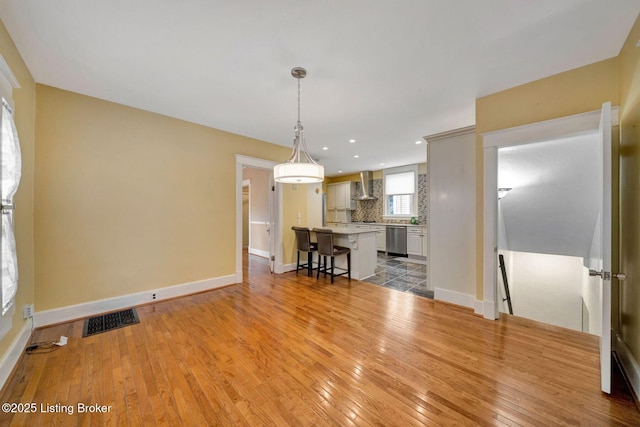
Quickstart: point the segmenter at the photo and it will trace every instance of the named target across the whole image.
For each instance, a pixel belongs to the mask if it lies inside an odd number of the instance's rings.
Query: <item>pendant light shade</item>
[[[324,181],[324,170],[323,166],[315,163],[307,163],[287,162],[274,166],[274,180],[277,182],[297,184],[295,183],[316,183]]]
[[[300,120],[300,79],[306,77],[306,69],[299,67],[294,67],[291,72],[292,76],[298,80],[298,120],[294,130],[294,142],[292,154],[289,160],[283,163],[274,166],[274,179],[276,182],[297,184],[298,183],[316,183],[324,181],[324,167],[313,160],[308,152],[304,136],[304,129]]]

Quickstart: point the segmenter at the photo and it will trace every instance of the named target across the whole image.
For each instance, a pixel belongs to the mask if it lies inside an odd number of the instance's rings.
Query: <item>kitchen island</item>
[[[376,230],[362,230],[350,227],[324,227],[322,228],[332,230],[334,234],[334,245],[344,246],[351,249],[351,277],[358,280],[362,280],[375,275],[375,270],[377,265]],[[335,258],[336,263],[336,267],[346,269],[347,265],[346,256],[339,256]],[[330,264],[330,260],[326,261]]]

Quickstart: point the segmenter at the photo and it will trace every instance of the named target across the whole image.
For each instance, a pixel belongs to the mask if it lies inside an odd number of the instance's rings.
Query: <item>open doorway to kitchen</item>
[[[282,255],[279,249],[282,245],[282,237],[279,231],[282,227],[282,199],[279,191],[273,180],[273,162],[244,156],[236,155],[236,280],[239,284],[242,280],[244,263],[253,261],[263,264],[268,264],[272,272],[282,272]]]
[[[601,201],[594,193],[602,178],[596,172],[603,162],[598,133],[587,134],[500,148],[498,152],[498,196],[498,254],[503,256],[514,315],[583,332],[600,335],[600,319],[596,305],[599,300],[598,289],[593,287],[589,277],[589,263],[592,253],[599,252],[599,220]],[[498,277],[499,301],[506,301],[506,288],[501,273]],[[504,302],[499,305],[499,311],[508,313],[508,305]]]

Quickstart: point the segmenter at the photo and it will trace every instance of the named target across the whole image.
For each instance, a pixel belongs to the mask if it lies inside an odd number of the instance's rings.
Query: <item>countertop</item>
[[[322,227],[320,228],[332,230],[334,234],[354,234],[373,233],[376,231],[374,230],[370,230],[358,229],[347,226],[343,226],[339,227]]]
[[[374,222],[353,222],[349,223],[341,223],[340,228],[346,228],[358,225],[382,226],[395,226],[416,227],[426,227],[426,224],[421,224],[399,223],[394,223]]]

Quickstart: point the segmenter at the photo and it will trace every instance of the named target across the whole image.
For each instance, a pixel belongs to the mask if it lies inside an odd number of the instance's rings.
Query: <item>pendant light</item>
[[[284,163],[278,164],[274,166],[274,179],[276,182],[297,184],[300,183],[316,183],[324,181],[324,167],[315,162],[308,152],[304,136],[304,129],[300,120],[300,80],[306,76],[306,70],[301,67],[296,67],[291,70],[291,75],[298,80],[298,118],[296,126],[294,128],[294,142],[292,154],[289,160]]]

